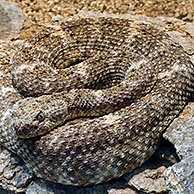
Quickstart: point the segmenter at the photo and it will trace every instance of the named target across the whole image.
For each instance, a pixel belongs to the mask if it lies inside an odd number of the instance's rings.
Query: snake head
[[[56,111],[56,107],[52,104],[51,105],[51,100],[49,96],[40,96],[42,97],[32,98],[26,98],[19,101],[14,105],[12,112],[12,126],[16,132],[17,136],[21,138],[31,138],[39,136],[47,133],[63,122],[63,119],[59,118],[56,114],[56,112],[60,112],[61,111]]]

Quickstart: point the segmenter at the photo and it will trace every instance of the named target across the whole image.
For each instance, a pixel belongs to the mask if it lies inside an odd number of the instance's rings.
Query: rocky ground
[[[169,127],[167,131],[164,135],[165,140],[163,140],[159,148],[154,156],[140,168],[136,170],[132,173],[124,176],[117,180],[103,184],[87,188],[67,187],[45,181],[28,174],[21,159],[14,155],[4,148],[0,146],[0,183],[1,187],[8,190],[0,189],[0,193],[5,194],[21,193],[34,194],[58,194],[85,193],[134,194],[144,194],[148,193],[163,194],[171,193],[190,194],[194,194],[194,154],[193,143],[194,131],[193,127],[194,103],[190,103],[183,112]],[[1,0],[0,3],[0,82],[6,82],[8,88],[11,84],[10,67],[10,59],[17,45],[21,44],[22,40],[30,36],[37,31],[46,23],[56,22],[64,17],[74,15],[82,10],[81,14],[85,14],[89,11],[95,11],[112,14],[112,13],[127,14],[124,17],[135,20],[140,20],[149,22],[163,29],[182,45],[191,57],[194,63],[194,0],[131,0],[130,3],[126,0],[116,0],[112,1],[104,0],[75,0],[71,1],[63,0],[13,0],[9,2]],[[9,98],[14,96],[14,100],[18,98],[16,93],[12,93],[12,87],[5,93],[6,99],[0,95],[1,114],[6,109],[10,102]]]
[[[29,36],[36,31],[43,24],[51,22],[54,16],[61,16],[65,17],[74,15],[78,13],[82,10],[104,12],[111,14],[126,14],[132,12],[135,14],[141,14],[152,17],[162,16],[173,17],[181,19],[188,22],[194,22],[194,0],[129,0],[82,0],[29,0],[10,0],[16,3],[21,7],[26,19],[23,30],[21,32],[21,38],[25,38]]]

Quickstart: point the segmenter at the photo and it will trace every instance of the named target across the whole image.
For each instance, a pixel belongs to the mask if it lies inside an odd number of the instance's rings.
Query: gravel
[[[20,5],[26,18],[27,18],[22,32],[20,37],[23,39],[29,36],[33,33],[39,29],[42,24],[51,22],[53,17],[59,15],[65,17],[69,16],[74,15],[82,10],[94,11],[111,13],[118,14],[124,14],[133,12],[135,14],[142,14],[153,17],[160,16],[176,17],[189,22],[194,22],[194,0],[129,0],[82,0],[70,0],[72,1],[66,0],[10,0]]]

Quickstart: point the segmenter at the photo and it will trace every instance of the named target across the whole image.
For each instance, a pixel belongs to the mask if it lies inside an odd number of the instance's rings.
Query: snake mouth
[[[26,139],[31,138],[35,136],[34,133],[34,132],[38,130],[38,126],[34,126],[27,124],[24,126],[18,127],[14,127],[17,135],[19,138]]]

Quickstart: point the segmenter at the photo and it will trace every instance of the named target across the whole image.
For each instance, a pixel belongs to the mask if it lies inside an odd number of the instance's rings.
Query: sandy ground
[[[142,14],[153,17],[158,16],[166,16],[179,18],[185,21],[194,22],[194,0],[9,0],[18,3],[22,9],[26,19],[23,30],[21,32],[21,37],[22,39],[27,37],[38,30],[41,25],[45,23],[51,23],[53,16],[57,16],[59,15],[65,17],[77,14],[81,10],[104,12],[110,13],[121,14],[133,12],[136,14]]]

